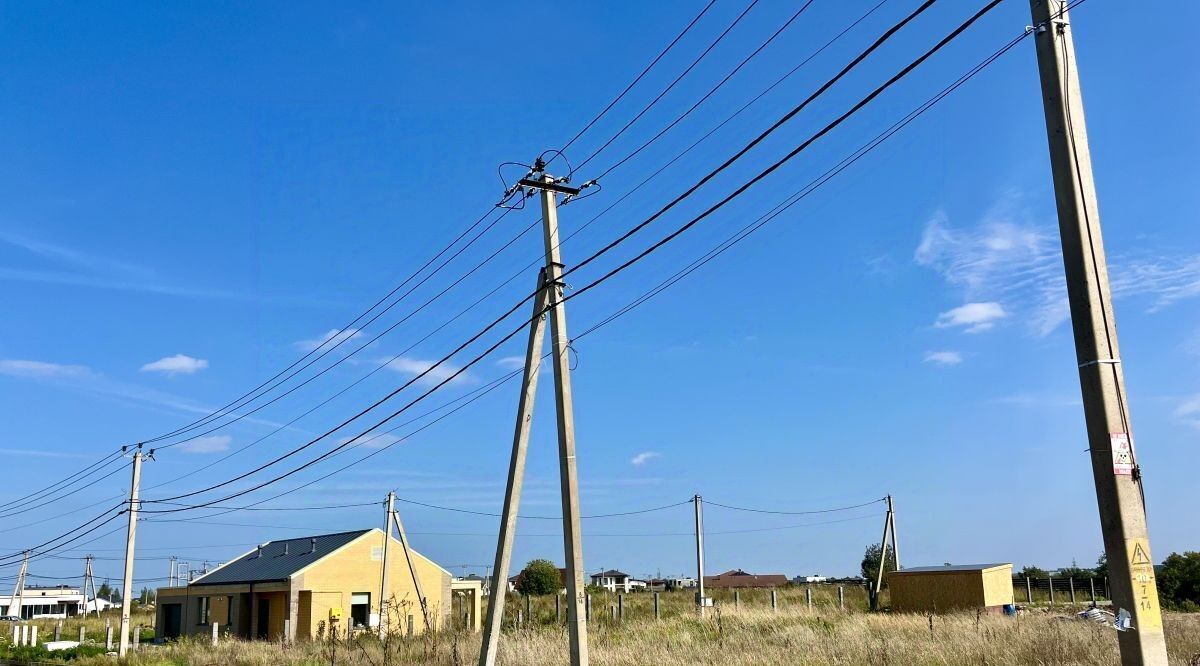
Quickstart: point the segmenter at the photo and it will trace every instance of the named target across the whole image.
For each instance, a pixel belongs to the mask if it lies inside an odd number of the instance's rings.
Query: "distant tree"
[[[1103,553],[1098,557],[1096,566],[1094,569],[1096,577],[1108,577],[1107,559],[1107,555]]]
[[[1023,578],[1029,578],[1033,579],[1048,578],[1049,575],[1047,571],[1039,567],[1031,565],[1025,565],[1018,574]]]
[[[865,550],[860,569],[863,577],[868,580],[873,581],[877,578],[879,570],[882,551],[882,547],[879,543],[875,543],[868,546]],[[886,586],[886,575],[891,572],[896,570],[894,553],[889,549],[887,561],[884,566],[884,583]]]
[[[536,559],[529,562],[522,571],[516,586],[517,591],[522,594],[535,596],[550,594],[556,594],[561,588],[561,577],[558,569],[550,560]]]
[[[1090,578],[1095,576],[1095,571],[1091,569],[1082,568],[1078,566],[1076,560],[1072,559],[1072,566],[1060,569],[1059,576],[1066,578],[1085,579]]]
[[[1168,606],[1187,612],[1200,612],[1200,552],[1186,552],[1181,555],[1173,552],[1166,558],[1156,574],[1159,592]]]
[[[103,582],[96,591],[97,597],[115,602],[121,602],[122,596],[120,590],[114,587],[110,586],[108,582]]]

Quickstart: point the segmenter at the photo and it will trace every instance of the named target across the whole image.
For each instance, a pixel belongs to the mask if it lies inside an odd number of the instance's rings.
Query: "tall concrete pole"
[[[130,616],[133,599],[133,586],[135,541],[137,517],[139,506],[139,493],[141,469],[143,456],[140,445],[133,451],[132,474],[129,505],[127,509],[128,517],[127,538],[122,595],[122,604],[118,656],[123,657],[127,654],[129,643]]]
[[[23,598],[30,554],[29,551],[25,551],[22,563],[14,584],[14,590],[10,600],[9,615],[14,615],[19,618],[22,616]]]
[[[1094,481],[1097,495],[1103,538],[1110,572],[1115,610],[1125,609],[1131,614],[1133,630],[1117,633],[1123,665],[1168,664],[1147,526],[1142,476],[1136,460],[1107,270],[1071,28],[1064,0],[1031,0],[1031,6],[1071,316]]]
[[[385,636],[388,631],[390,604],[388,597],[390,568],[390,545],[392,530],[392,523],[394,508],[394,491],[389,491],[385,503],[385,524],[383,531],[382,569],[379,602],[379,616],[378,633],[381,638]]]
[[[522,387],[519,401],[499,536],[493,569],[495,577],[487,576],[491,580],[486,620],[479,661],[480,666],[495,666],[497,655],[499,638],[503,622],[507,580],[511,563],[511,552],[517,524],[520,497],[538,380],[545,329],[545,312],[548,302],[548,295],[545,289],[545,271],[541,270],[538,279],[538,295],[534,300],[533,319],[530,325]]]
[[[584,572],[582,549],[578,482],[574,430],[573,403],[569,364],[570,354],[565,307],[562,299],[564,287],[562,276],[564,265],[561,260],[558,227],[556,192],[549,187],[540,189],[541,197],[546,265],[547,292],[551,300],[550,314],[552,355],[555,383],[564,542],[564,555],[567,577],[567,614],[572,666],[585,666],[589,663],[585,612],[586,594],[583,578]],[[553,177],[543,172],[541,181],[547,186],[556,184]]]
[[[696,601],[699,615],[702,619],[706,614],[704,576],[703,514],[702,509],[702,498],[698,494],[693,497],[695,516],[695,530],[697,573],[697,583],[698,589]]]
[[[91,596],[95,609],[96,618],[99,618],[99,601],[94,580],[93,563],[93,555],[86,555],[84,595],[86,604],[89,586],[91,590]],[[85,605],[85,616],[87,615],[86,609]]]
[[[422,613],[425,629],[428,631],[434,628],[429,615],[427,599],[423,592],[420,580],[417,574],[408,539],[399,514],[393,510],[392,519],[395,524],[397,532],[414,588]]]
[[[897,534],[895,524],[895,515],[893,499],[890,493],[887,497],[889,527],[891,536],[892,550],[895,567],[898,571],[901,567],[897,541]]]
[[[888,554],[888,544],[889,532],[891,531],[892,519],[890,496],[889,495],[888,508],[885,518],[884,528],[880,543],[881,549],[880,560],[872,596],[870,602],[872,610],[877,610]]]

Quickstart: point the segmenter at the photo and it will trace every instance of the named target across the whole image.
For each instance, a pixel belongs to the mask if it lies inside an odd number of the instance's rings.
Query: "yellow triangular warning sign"
[[[1140,565],[1151,564],[1150,560],[1145,551],[1140,543],[1136,543],[1131,559],[1131,565]]]

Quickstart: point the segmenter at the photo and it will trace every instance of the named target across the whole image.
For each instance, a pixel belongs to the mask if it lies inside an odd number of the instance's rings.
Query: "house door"
[[[182,604],[164,604],[164,620],[163,637],[168,639],[177,638],[181,635],[182,613]]]
[[[269,632],[270,606],[270,597],[260,597],[258,607],[257,626],[257,630],[256,634],[258,639],[267,639]]]

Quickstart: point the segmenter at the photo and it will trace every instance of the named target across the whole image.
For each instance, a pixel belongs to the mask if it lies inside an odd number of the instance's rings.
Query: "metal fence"
[[[1066,577],[1031,578],[1019,576],[1013,576],[1014,599],[1031,604],[1077,604],[1102,602],[1110,599],[1108,581],[1107,577],[1078,578]]]

